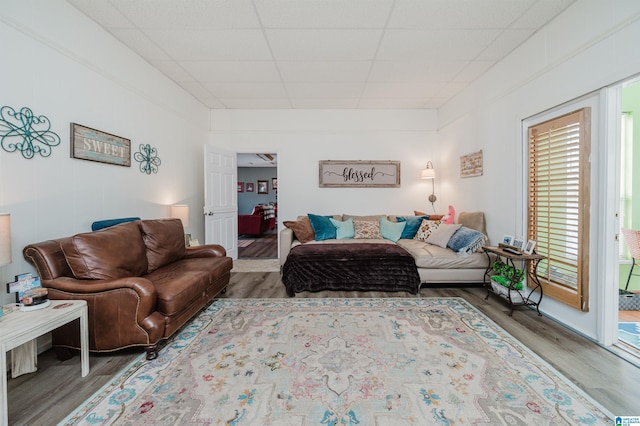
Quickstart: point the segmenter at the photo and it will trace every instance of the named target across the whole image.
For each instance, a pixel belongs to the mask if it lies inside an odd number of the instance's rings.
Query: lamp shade
[[[421,179],[435,179],[435,171],[430,161],[426,164],[426,168],[422,170],[421,175]]]
[[[2,213],[0,216],[0,265],[5,265],[11,263],[12,259],[11,254],[11,233],[10,218],[10,214],[6,213]]]
[[[189,205],[171,205],[171,216],[175,218],[179,218],[182,222],[185,228],[189,226]]]

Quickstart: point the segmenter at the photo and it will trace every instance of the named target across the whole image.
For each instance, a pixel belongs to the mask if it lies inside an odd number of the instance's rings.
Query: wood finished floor
[[[278,238],[277,229],[273,229],[259,236],[240,236],[239,240],[248,239],[255,240],[248,247],[238,247],[238,259],[255,259],[278,258],[278,244],[277,240]]]
[[[316,298],[327,297],[351,298],[364,297],[462,297],[473,305],[554,367],[615,415],[640,415],[640,369],[609,351],[553,321],[526,308],[517,308],[512,317],[508,316],[509,308],[500,300],[493,296],[485,301],[486,291],[479,287],[437,288],[422,288],[417,296],[401,293],[363,292],[335,292],[301,293],[295,296]],[[91,372],[86,378],[80,378],[80,360],[78,354],[68,361],[58,361],[50,350],[42,354],[38,358],[39,368],[37,372],[9,380],[8,387],[9,411],[9,423],[13,425],[51,425],[57,423],[110,380],[117,373],[140,354],[141,350],[131,350],[110,354],[90,355]],[[287,298],[279,273],[254,272],[250,273],[232,273],[231,281],[227,291],[221,298]]]

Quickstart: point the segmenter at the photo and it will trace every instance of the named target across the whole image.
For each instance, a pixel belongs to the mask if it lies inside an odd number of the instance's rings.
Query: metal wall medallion
[[[158,168],[161,164],[161,160],[157,155],[157,148],[152,147],[148,144],[141,144],[139,148],[139,152],[134,153],[134,159],[141,164],[139,164],[139,168],[141,172],[146,174],[157,173]]]
[[[0,145],[5,151],[10,152],[19,151],[25,159],[32,159],[37,153],[44,157],[48,157],[52,151],[52,147],[59,145],[61,141],[60,137],[54,132],[50,130],[52,125],[45,115],[35,116],[30,108],[24,107],[17,111],[13,108],[9,106],[3,106],[0,110]]]

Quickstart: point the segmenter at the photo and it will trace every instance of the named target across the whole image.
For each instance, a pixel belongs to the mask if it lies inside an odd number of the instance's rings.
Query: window
[[[543,287],[544,294],[583,311],[588,311],[589,266],[588,258],[589,254],[590,156],[590,108],[583,109],[528,127],[528,238],[537,242],[536,252],[545,257],[538,266],[537,273]]]

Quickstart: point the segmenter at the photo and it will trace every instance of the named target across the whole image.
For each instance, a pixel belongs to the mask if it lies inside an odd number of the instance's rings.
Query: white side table
[[[0,397],[0,408],[2,412],[0,416],[0,425],[8,425],[8,406],[7,389],[6,352],[51,331],[76,319],[80,319],[80,333],[82,378],[89,374],[88,329],[88,313],[86,301],[51,300],[51,306],[43,309],[25,312],[17,310],[4,315],[0,320],[0,368],[1,372]]]

